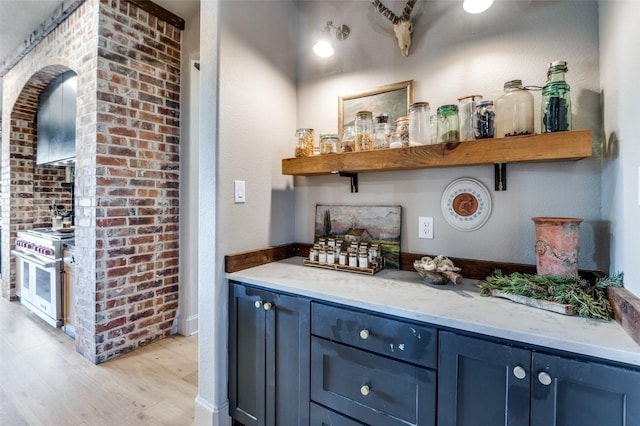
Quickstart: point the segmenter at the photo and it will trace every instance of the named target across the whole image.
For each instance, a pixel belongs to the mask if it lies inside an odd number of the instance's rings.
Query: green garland
[[[609,320],[613,318],[613,311],[606,294],[606,288],[610,286],[623,287],[623,273],[597,280],[594,285],[576,275],[569,276],[547,275],[535,275],[520,273],[514,273],[504,276],[500,270],[496,270],[492,275],[486,278],[484,282],[480,283],[481,295],[487,296],[491,294],[491,289],[535,299],[550,301],[574,306],[579,316],[584,317],[604,319]]]

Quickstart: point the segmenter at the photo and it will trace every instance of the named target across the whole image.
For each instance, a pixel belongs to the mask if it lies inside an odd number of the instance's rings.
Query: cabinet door
[[[439,339],[440,343],[438,377],[438,426],[466,426],[489,425],[524,426],[529,424],[530,373],[531,352],[527,350],[458,335],[448,332],[440,332]]]
[[[555,425],[560,426],[621,426],[640,425],[640,371],[610,366],[593,362],[580,361],[543,354],[533,353],[532,364],[532,371],[535,376],[532,379],[531,426]]]
[[[264,299],[265,304],[271,302],[271,308],[266,312],[266,358],[267,374],[266,397],[267,425],[309,425],[310,377],[310,303],[307,299],[279,294],[271,294]]]
[[[265,359],[266,354],[265,329],[265,312],[261,307],[256,307],[255,302],[262,302],[268,293],[239,285],[232,285],[229,303],[229,385],[230,413],[233,418],[246,426],[252,426],[265,425],[265,386],[266,382]]]
[[[230,311],[229,362],[230,366],[229,385],[230,411],[232,418],[246,426],[304,425],[309,423],[309,398],[310,302],[306,299],[274,293],[252,287],[235,284],[231,286]]]

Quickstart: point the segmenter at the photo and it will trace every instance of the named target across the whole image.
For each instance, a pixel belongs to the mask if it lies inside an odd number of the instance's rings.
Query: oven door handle
[[[15,256],[22,258],[39,266],[43,268],[52,268],[56,266],[56,260],[46,259],[41,258],[22,251],[16,250],[12,250],[11,253]]]

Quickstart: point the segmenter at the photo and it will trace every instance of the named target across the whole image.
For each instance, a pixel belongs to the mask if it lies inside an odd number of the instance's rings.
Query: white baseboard
[[[228,412],[228,401],[222,406],[217,408],[212,405],[203,399],[198,395],[195,400],[195,417],[194,426],[231,426],[231,419]]]
[[[198,314],[188,317],[184,318],[184,317],[178,319],[178,331],[177,329],[178,334],[185,336],[190,336],[198,332]]]

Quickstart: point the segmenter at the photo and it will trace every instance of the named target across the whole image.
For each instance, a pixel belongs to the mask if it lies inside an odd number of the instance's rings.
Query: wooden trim
[[[640,345],[640,299],[628,290],[624,288],[614,287],[607,287],[607,293],[608,297],[614,311],[614,317],[621,325],[634,341]]]
[[[225,256],[225,272],[236,272],[253,267],[297,256],[307,257],[312,244],[304,243],[290,243],[284,245],[249,251]],[[460,258],[450,257],[456,266],[462,268],[461,275],[465,278],[483,280],[497,269],[501,270],[504,274],[510,274],[516,272],[536,274],[536,266],[534,265]],[[400,253],[400,270],[414,271],[413,262],[424,256],[435,256],[426,254]],[[598,278],[603,278],[605,274],[599,271],[589,270],[580,270],[578,274],[592,283]]]
[[[244,252],[225,256],[225,272],[236,272],[253,267],[282,260],[299,255],[299,250],[297,242],[283,245]]]
[[[162,20],[174,26],[180,30],[185,30],[185,20],[176,15],[160,6],[150,0],[126,0],[130,3],[145,11]]]
[[[282,174],[308,176],[349,172],[353,173],[461,166],[483,165],[501,163],[557,161],[577,160],[592,156],[592,130],[577,130],[579,131],[559,132],[505,138],[476,140],[463,142],[444,143],[395,149],[376,150],[363,152],[341,153],[308,157],[288,158],[282,160]]]

